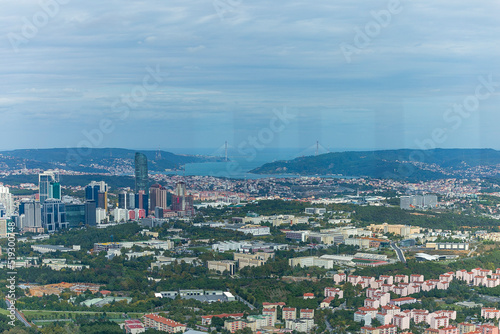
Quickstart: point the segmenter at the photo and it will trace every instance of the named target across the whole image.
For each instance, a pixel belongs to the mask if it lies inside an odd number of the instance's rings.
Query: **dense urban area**
[[[260,333],[465,334],[498,334],[500,315],[500,180],[491,175],[492,166],[481,176],[481,168],[476,166],[472,177],[444,178],[415,181],[387,178],[327,176],[266,177],[253,179],[237,179],[209,176],[191,176],[148,172],[148,157],[137,152],[125,169],[115,168],[99,173],[76,172],[63,169],[7,168],[0,173],[0,223],[1,269],[0,331],[7,333],[179,333],[197,334]]]

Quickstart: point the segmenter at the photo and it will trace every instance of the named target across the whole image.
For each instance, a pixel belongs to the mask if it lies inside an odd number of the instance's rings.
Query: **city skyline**
[[[443,148],[500,148],[496,129],[500,116],[497,111],[500,87],[499,48],[494,42],[500,31],[496,16],[500,5],[495,2],[444,1],[440,2],[376,1],[361,6],[345,0],[332,4],[328,1],[310,2],[295,0],[282,4],[259,1],[232,1],[231,6],[219,7],[212,1],[174,1],[164,4],[148,1],[102,3],[91,1],[84,4],[53,0],[51,8],[31,1],[4,3],[0,26],[2,58],[0,72],[5,79],[0,96],[0,113],[3,127],[0,136],[0,150],[23,148],[77,147],[86,140],[94,147],[119,147],[138,148],[156,146],[181,148],[218,147],[228,140],[235,148],[261,136],[260,145],[267,147],[306,147],[318,140],[326,147],[340,147],[348,150],[418,148],[418,143],[436,137]]]

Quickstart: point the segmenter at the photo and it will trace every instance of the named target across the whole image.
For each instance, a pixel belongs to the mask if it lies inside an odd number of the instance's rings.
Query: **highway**
[[[15,314],[16,318],[20,321],[27,327],[32,327],[32,326],[25,318],[16,308],[15,310]],[[11,305],[11,302],[7,299],[5,299],[8,309]]]
[[[391,249],[392,247],[395,251],[398,257],[401,262],[406,263],[406,259],[405,258],[402,250],[398,247],[396,243],[392,242],[391,243]]]

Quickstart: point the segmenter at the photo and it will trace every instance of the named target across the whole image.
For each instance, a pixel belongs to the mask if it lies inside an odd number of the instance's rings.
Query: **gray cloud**
[[[232,138],[235,132],[256,133],[265,125],[273,108],[287,107],[297,111],[306,122],[282,132],[280,142],[296,143],[297,133],[303,142],[314,142],[319,133],[325,146],[352,147],[373,147],[374,137],[380,148],[405,145],[412,148],[414,140],[424,137],[442,123],[442,114],[447,106],[473,93],[479,76],[493,75],[500,82],[499,54],[500,46],[496,41],[500,28],[497,17],[500,7],[498,2],[485,0],[401,1],[401,10],[347,63],[340,48],[341,42],[354,45],[357,28],[361,29],[374,20],[372,13],[387,9],[389,1],[370,1],[367,5],[346,0],[330,1],[291,0],[284,3],[259,0],[243,0],[225,13],[221,20],[211,0],[129,1],[124,0],[67,2],[30,38],[23,37],[23,28],[43,10],[35,0],[0,1],[3,11],[0,15],[0,75],[0,114],[4,131],[0,132],[1,148],[72,146],[81,141],[81,131],[94,127],[102,117],[113,117],[112,103],[141,83],[148,67],[160,67],[164,80],[123,120],[116,117],[117,126],[113,133],[104,139],[103,146],[147,147],[155,135],[171,134],[170,147],[197,144],[182,137],[204,135],[204,145],[218,147],[223,137]],[[498,148],[496,130],[487,119],[497,120],[498,94],[481,105],[477,116],[482,120],[464,123],[462,136],[451,136],[442,146],[451,147],[481,144]],[[13,34],[25,38],[15,53],[11,43]],[[131,131],[148,134],[142,136],[131,136]],[[8,140],[13,136],[24,137],[19,141]],[[36,128],[41,122],[45,125],[43,131]],[[364,138],[368,128],[371,140]],[[388,124],[397,132],[388,131]]]

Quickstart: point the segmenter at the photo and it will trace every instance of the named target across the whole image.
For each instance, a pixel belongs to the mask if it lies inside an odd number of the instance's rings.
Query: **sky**
[[[0,0],[0,149],[68,147],[103,147],[180,149],[219,148],[227,141],[230,148],[244,152],[249,149],[310,147],[318,141],[324,150],[394,149],[399,148],[500,148],[500,44],[497,39],[500,34],[500,2],[492,0],[420,0],[353,1],[349,0],[295,0],[281,1],[247,0],[85,0]]]

